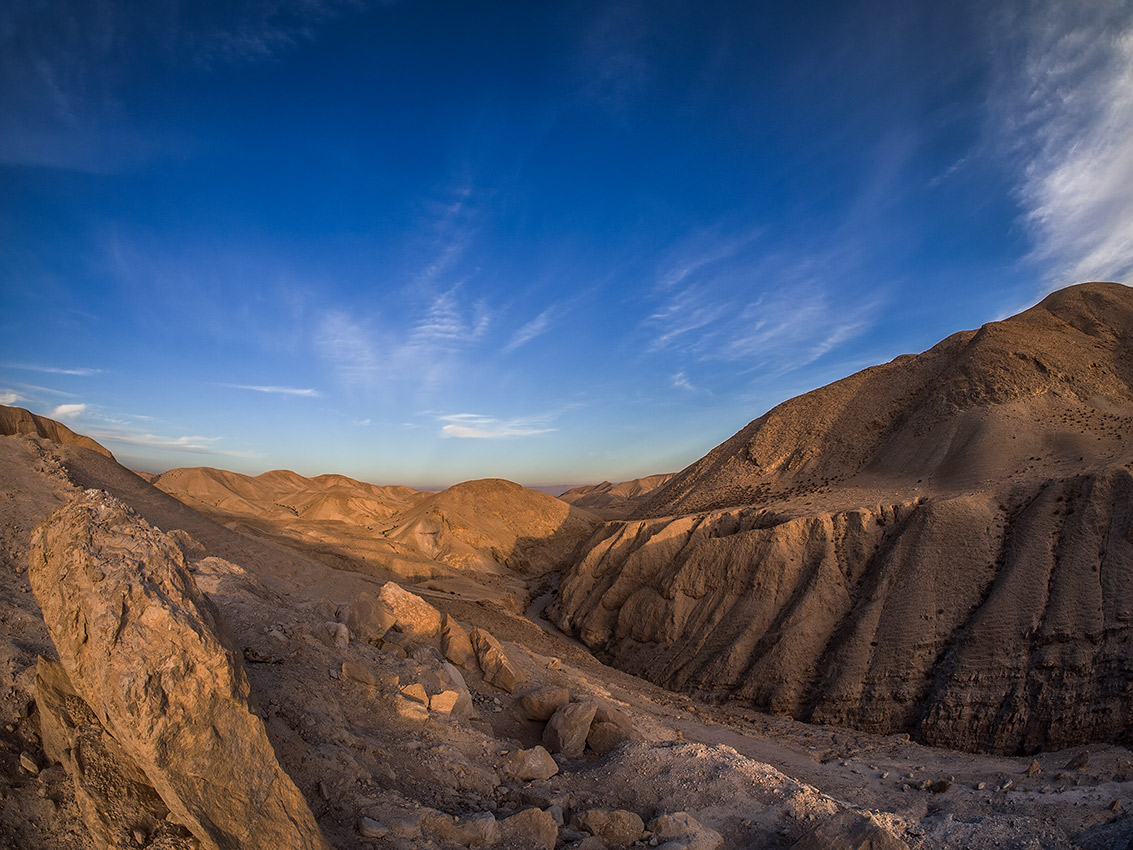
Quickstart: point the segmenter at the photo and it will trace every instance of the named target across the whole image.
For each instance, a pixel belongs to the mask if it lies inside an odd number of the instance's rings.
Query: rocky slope
[[[899,358],[782,404],[663,485],[632,520],[607,524],[592,539],[587,553],[565,579],[553,613],[557,623],[625,669],[666,685],[818,722],[844,724],[879,732],[910,731],[926,742],[967,749],[1008,752],[1054,749],[1087,741],[1133,742],[1133,290],[1117,284],[1087,284],[1060,291],[1018,316],[950,337],[923,354]]]
[[[290,790],[256,796],[267,784],[287,788],[260,745],[210,768],[202,759],[223,750],[236,723],[239,742],[260,742],[259,720],[278,764],[294,784],[326,840],[336,848],[572,848],[661,846],[668,850],[863,846],[950,850],[985,845],[1093,850],[1125,845],[1133,836],[1133,758],[1125,748],[1099,747],[1022,759],[957,754],[884,738],[710,707],[597,663],[588,652],[482,598],[388,583],[356,569],[338,570],[263,535],[242,533],[216,523],[95,451],[27,434],[0,436],[0,838],[0,848],[226,847],[234,834],[246,846],[301,825],[307,838],[276,841],[274,846],[319,843]],[[236,781],[231,795],[207,789]],[[255,774],[244,782],[232,778],[247,767]]]

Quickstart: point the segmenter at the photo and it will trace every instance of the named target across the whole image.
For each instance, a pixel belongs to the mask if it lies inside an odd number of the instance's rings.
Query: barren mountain
[[[586,509],[605,519],[623,519],[632,515],[646,499],[673,477],[673,473],[653,475],[615,484],[608,481],[595,485],[587,485],[573,488],[559,495],[560,499],[577,507]]]
[[[1092,741],[1133,742],[1133,289],[1115,284],[1085,284],[1057,292],[1021,315],[952,336],[920,355],[904,356],[784,403],[753,422],[660,488],[631,520],[606,524],[565,579],[553,614],[558,624],[622,668],[667,686],[817,722],[843,724],[882,733],[907,731],[929,743],[974,750],[1030,752]]]
[[[547,495],[498,478],[466,482],[434,494],[397,486],[375,486],[337,474],[307,478],[290,471],[274,471],[253,477],[211,468],[174,469],[152,479],[154,485],[230,528],[275,539],[333,566],[364,571],[381,577],[414,579],[449,578],[469,572],[538,575],[560,566],[597,526],[598,518]]]
[[[496,575],[467,562],[461,590],[383,581],[350,559],[346,570],[312,558],[293,540],[221,526],[117,464],[109,454],[40,436],[38,432],[0,435],[0,847],[84,850],[131,846],[182,850],[243,847],[430,848],[576,848],[660,846],[666,850],[865,847],[959,850],[976,846],[1097,850],[1125,845],[1133,836],[1133,757],[1122,747],[1100,746],[1024,759],[958,754],[858,732],[813,726],[679,697],[601,663],[577,645],[491,601]],[[453,529],[489,504],[519,511],[516,522],[493,530],[493,539],[572,527],[572,512],[559,502],[553,511],[504,482],[472,482],[431,503]]]

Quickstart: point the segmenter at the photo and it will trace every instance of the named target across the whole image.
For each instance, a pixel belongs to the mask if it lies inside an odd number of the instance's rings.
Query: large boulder
[[[33,534],[29,576],[68,683],[119,746],[122,754],[156,791],[174,821],[185,826],[204,848],[326,850],[327,846],[302,795],[278,763],[261,720],[249,704],[250,688],[238,654],[223,636],[217,609],[195,584],[178,546],[119,502],[99,491],[89,490],[50,516]]]
[[[391,611],[397,628],[404,634],[419,642],[425,642],[437,635],[441,629],[441,615],[437,609],[417,595],[405,590],[395,582],[387,582],[378,590],[377,601]]]
[[[569,703],[557,709],[551,717],[544,730],[543,743],[550,752],[560,752],[571,758],[577,758],[583,754],[592,722],[596,711],[596,704],[592,702]]]
[[[357,598],[339,609],[338,614],[339,620],[347,626],[355,639],[372,644],[378,644],[391,627],[395,625],[397,618],[393,609],[387,604],[368,592],[362,592]]]

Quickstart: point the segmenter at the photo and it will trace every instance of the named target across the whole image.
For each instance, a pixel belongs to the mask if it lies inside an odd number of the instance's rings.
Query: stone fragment
[[[341,674],[346,678],[359,683],[372,687],[377,687],[380,682],[379,677],[370,666],[359,662],[349,661],[343,661],[341,667]]]
[[[338,621],[338,607],[331,601],[324,599],[317,603],[314,609],[314,613],[318,619],[324,622],[331,621]]]
[[[553,753],[561,753],[570,758],[578,758],[583,754],[595,711],[595,705],[592,701],[582,703],[571,703],[556,710],[546,725],[543,735],[543,745]]]
[[[476,658],[468,632],[453,618],[447,614],[442,616],[441,631],[441,649],[445,658],[454,664],[466,669],[470,668]]]
[[[396,621],[396,617],[392,609],[370,592],[363,592],[347,606],[339,611],[339,618],[350,630],[355,639],[374,645],[378,644]]]
[[[719,850],[723,845],[723,838],[718,832],[702,824],[686,812],[659,815],[648,823],[647,828],[662,845],[672,850],[679,848],[686,850]]]
[[[558,825],[552,815],[535,807],[522,809],[499,822],[501,839],[506,842],[517,844],[521,846],[539,848],[543,850],[554,850],[558,835]]]
[[[826,820],[793,844],[791,850],[910,850],[906,843],[886,830],[865,813],[852,811],[845,811]]]
[[[496,843],[500,837],[499,824],[491,813],[484,812],[471,814],[467,816],[451,816],[439,811],[432,810],[425,813],[421,822],[422,832],[435,840],[455,843],[463,846],[470,847]]]
[[[411,683],[404,686],[400,689],[402,694],[408,699],[421,705],[425,706],[429,706],[429,698],[424,686],[419,683]]]
[[[1066,764],[1064,769],[1069,770],[1083,770],[1090,765],[1090,754],[1088,750],[1084,750],[1071,758]]]
[[[324,635],[324,642],[341,650],[345,650],[348,647],[350,636],[349,630],[347,626],[341,623],[328,621],[324,625],[323,635]]]
[[[1042,773],[1042,768],[1037,759],[1032,761],[1025,773],[1029,777],[1033,777]]]
[[[616,724],[606,721],[595,720],[590,727],[586,742],[590,749],[600,756],[607,755],[625,742],[628,738],[626,731]]]
[[[380,822],[367,816],[363,816],[359,821],[358,830],[361,835],[366,838],[383,838],[389,834],[390,829]]]
[[[522,749],[511,752],[505,761],[503,769],[504,773],[517,781],[524,782],[535,780],[546,780],[558,773],[559,767],[546,749],[540,745],[530,749]]]
[[[439,693],[433,694],[429,696],[428,700],[429,709],[432,711],[445,714],[453,713],[459,701],[460,697],[459,693],[453,690],[446,690]]]
[[[387,582],[378,591],[377,600],[392,612],[397,629],[417,642],[427,641],[437,635],[441,627],[441,616],[438,610],[420,597],[404,589],[394,582]]]
[[[176,544],[107,494],[90,489],[50,516],[32,535],[29,578],[70,687],[117,745],[127,772],[147,780],[178,823],[185,825],[204,848],[325,850],[327,846],[302,795],[278,763],[260,717],[249,705],[250,688],[238,654],[223,630],[215,605],[198,589]]]
[[[25,751],[20,753],[19,758],[19,763],[22,769],[33,776],[39,774],[39,766],[34,757],[29,753]]]
[[[485,630],[478,627],[472,630],[470,637],[480,666],[486,681],[510,693],[514,693],[526,680],[525,675],[509,658],[499,641]]]
[[[593,809],[582,813],[577,817],[580,827],[607,844],[616,847],[625,847],[641,839],[645,828],[641,817],[634,812],[618,809]]]
[[[532,689],[520,696],[520,706],[525,716],[529,719],[539,721],[546,721],[553,715],[556,710],[570,702],[570,693],[568,688],[546,685]]]

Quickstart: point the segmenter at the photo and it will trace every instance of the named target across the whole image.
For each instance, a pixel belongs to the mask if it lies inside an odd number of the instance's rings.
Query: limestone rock
[[[76,801],[89,834],[100,847],[130,846],[133,830],[142,826],[151,835],[159,832],[170,848],[194,849],[197,843],[189,831],[167,820],[169,810],[151,783],[74,689],[61,663],[39,658],[36,670],[36,702],[39,713],[42,744],[49,760],[62,763],[72,782]]]
[[[188,532],[182,529],[175,529],[168,532],[168,536],[177,544],[185,558],[190,559],[202,558],[206,556],[207,552],[204,546],[199,542]]]
[[[545,685],[533,689],[520,696],[520,706],[525,716],[529,719],[539,721],[547,721],[561,707],[570,702],[570,691],[564,687]]]
[[[532,807],[518,811],[499,822],[501,838],[505,841],[524,847],[539,848],[539,850],[554,850],[558,835],[558,825],[551,814],[538,808]]]
[[[392,608],[367,591],[363,592],[347,606],[339,610],[339,618],[348,628],[355,639],[374,645],[378,644],[396,621],[396,616]]]
[[[534,780],[546,780],[558,773],[559,767],[546,749],[540,745],[530,749],[522,749],[511,752],[506,759],[503,769],[505,774],[518,781],[523,782]]]
[[[384,838],[389,832],[389,828],[380,822],[367,816],[363,816],[359,821],[358,829],[360,834],[366,838]]]
[[[134,765],[145,775],[176,820],[186,826],[205,848],[306,848],[322,850],[327,847],[304,799],[278,763],[259,716],[250,708],[248,683],[236,651],[224,639],[216,608],[197,588],[178,546],[113,498],[90,489],[50,516],[33,534],[29,578],[69,682]]]
[[[544,729],[543,742],[547,749],[554,753],[559,752],[571,758],[579,758],[584,751],[591,725],[596,709],[595,703],[591,702],[569,703],[555,711]]]
[[[472,630],[470,638],[486,681],[512,694],[525,683],[526,677],[522,670],[511,661],[499,641],[484,629],[477,627]]]
[[[600,756],[607,755],[628,740],[629,736],[623,728],[613,722],[595,720],[591,725],[585,744],[595,753]]]
[[[908,845],[877,824],[866,814],[855,811],[846,811],[823,822],[792,845],[792,850],[909,850]]]
[[[614,847],[622,847],[627,846],[639,840],[644,832],[644,823],[639,815],[630,811],[618,809],[592,809],[578,815],[578,822],[582,829],[601,839],[605,843]]]
[[[460,667],[469,668],[476,658],[468,632],[453,618],[446,614],[442,616],[441,631],[441,649],[445,658],[452,663]]]
[[[418,642],[427,641],[437,635],[441,628],[441,616],[437,609],[417,595],[405,590],[394,582],[387,582],[378,591],[377,600],[392,612],[396,627],[403,633]]]
[[[722,836],[714,830],[702,824],[685,811],[671,814],[663,814],[650,821],[647,828],[662,845],[670,850],[681,848],[685,850],[720,850],[724,843]]]

